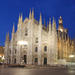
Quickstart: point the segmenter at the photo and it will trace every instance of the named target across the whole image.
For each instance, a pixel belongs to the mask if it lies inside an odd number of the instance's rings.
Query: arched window
[[[14,64],[16,64],[16,57],[14,60]]]
[[[10,55],[11,53],[11,48],[10,50]]]
[[[8,61],[9,59],[8,63],[10,64],[11,60],[9,57]]]
[[[47,50],[47,46],[45,46],[44,49],[45,53]]]
[[[38,38],[37,36],[35,40],[36,42],[37,44],[38,42]]]
[[[35,63],[38,63],[38,58],[35,58]]]
[[[28,34],[28,30],[29,29],[25,28],[25,36],[29,35]]]
[[[15,50],[15,55],[16,53],[16,48]]]
[[[39,51],[38,50],[38,47],[35,47],[35,52]]]

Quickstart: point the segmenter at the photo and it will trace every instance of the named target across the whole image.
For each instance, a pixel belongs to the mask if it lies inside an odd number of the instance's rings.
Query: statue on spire
[[[59,24],[63,24],[63,21],[61,15],[59,19]]]

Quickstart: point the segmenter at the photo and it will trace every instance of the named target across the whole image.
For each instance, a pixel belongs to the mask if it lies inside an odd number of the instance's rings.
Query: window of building
[[[38,43],[38,37],[36,37],[36,43]]]
[[[10,50],[10,55],[11,53],[11,48]]]
[[[14,64],[16,64],[16,57],[14,60]]]
[[[11,60],[9,57],[8,62],[10,65]]]
[[[29,35],[28,34],[28,31],[26,27],[25,32],[25,36]]]
[[[16,53],[16,48],[15,50],[15,55]]]
[[[45,46],[44,49],[45,53],[47,50],[47,46]]]
[[[38,50],[38,47],[35,47],[35,52],[39,51]]]
[[[35,63],[39,62],[38,61],[38,58],[35,58]]]

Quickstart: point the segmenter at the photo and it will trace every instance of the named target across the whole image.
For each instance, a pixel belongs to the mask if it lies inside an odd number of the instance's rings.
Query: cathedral
[[[6,35],[5,48],[4,54],[5,58],[5,63],[10,64],[26,64],[41,65],[48,65],[57,64],[58,60],[61,59],[66,59],[66,61],[68,61],[68,57],[71,52],[72,52],[70,48],[71,48],[71,44],[70,42],[71,42],[68,34],[68,30],[63,27],[63,21],[61,16],[60,15],[59,22],[59,26],[57,30],[56,27],[56,22],[54,18],[53,19],[52,23],[51,24],[51,19],[49,19],[49,23],[47,24],[47,28],[45,24],[46,23],[42,24],[42,16],[40,13],[39,23],[36,19],[35,21],[34,15],[34,11],[30,11],[29,16],[29,18],[25,18],[24,22],[23,19],[22,15],[19,16],[18,24],[17,25],[17,29],[15,33],[15,29],[13,24],[12,34],[11,41],[9,38],[9,33]]]

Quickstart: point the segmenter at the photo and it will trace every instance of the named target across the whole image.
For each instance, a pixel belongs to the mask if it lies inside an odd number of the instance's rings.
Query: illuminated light
[[[73,58],[75,56],[73,55],[69,55],[70,58]]]
[[[63,29],[60,29],[61,32],[63,32]]]
[[[28,42],[26,41],[18,41],[18,44],[21,45],[28,45]]]
[[[2,60],[4,60],[5,59],[3,55]]]
[[[60,20],[59,23],[62,24],[62,20]]]
[[[0,57],[2,57],[1,54]]]

